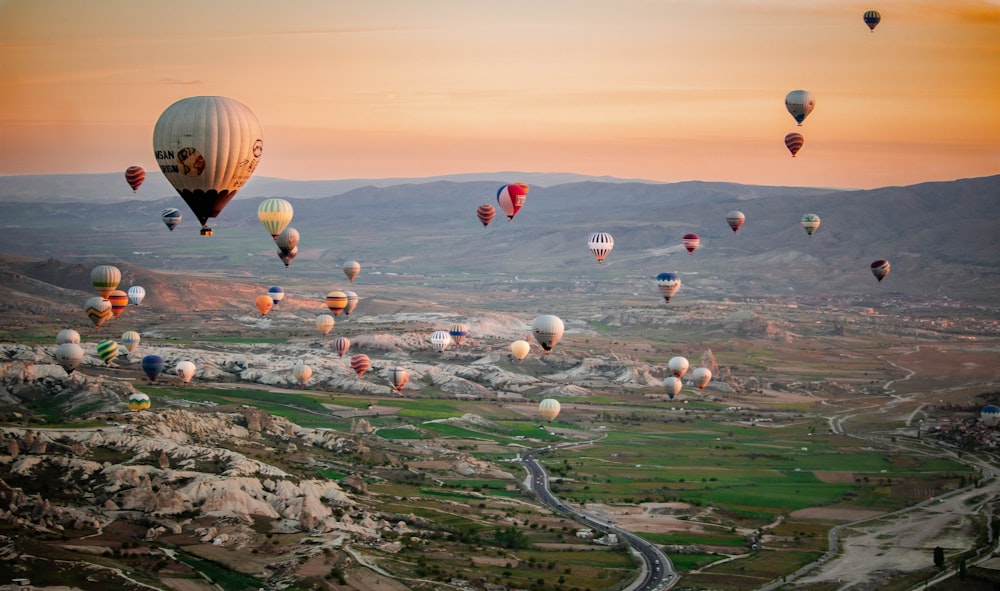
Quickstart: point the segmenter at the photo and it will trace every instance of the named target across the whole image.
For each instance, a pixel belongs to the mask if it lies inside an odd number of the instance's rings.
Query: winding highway
[[[526,482],[529,489],[536,494],[541,503],[555,512],[565,515],[594,530],[607,534],[613,534],[629,545],[633,553],[641,562],[641,572],[635,581],[623,591],[662,591],[672,588],[678,581],[679,577],[667,555],[654,544],[613,524],[564,503],[553,495],[549,487],[548,476],[536,455],[555,448],[546,448],[526,453],[518,459],[528,474]]]

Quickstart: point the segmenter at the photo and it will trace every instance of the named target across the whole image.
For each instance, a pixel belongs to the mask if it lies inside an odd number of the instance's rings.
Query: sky
[[[704,180],[766,185],[869,188],[1000,174],[1000,0],[899,0],[858,3],[842,0],[359,0],[174,0],[165,3],[124,0],[0,0],[0,175],[115,172],[135,163],[156,172],[150,139],[156,119],[172,102],[193,95],[224,95],[245,103],[255,112],[264,129],[264,151],[256,175],[299,180],[411,177],[502,171],[562,172],[664,181]],[[793,89],[808,89],[816,99],[816,108],[799,128],[785,109],[784,96]],[[782,139],[794,130],[806,137],[803,149],[792,159]],[[865,9],[879,9],[883,20],[872,33],[861,19]]]

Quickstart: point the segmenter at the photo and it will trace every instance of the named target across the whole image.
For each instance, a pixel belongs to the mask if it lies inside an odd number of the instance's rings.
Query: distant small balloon
[[[805,118],[813,111],[815,104],[815,100],[809,91],[803,90],[793,90],[786,95],[785,102],[786,108],[796,121],[798,125],[802,125]]]
[[[490,222],[494,219],[496,211],[492,205],[488,204],[482,204],[477,209],[477,217],[484,227],[488,226]]]
[[[801,219],[801,225],[809,236],[813,235],[815,231],[819,228],[821,221],[818,215],[810,213],[811,214],[805,214]]]
[[[258,218],[264,227],[275,240],[287,227],[292,220],[294,213],[293,206],[286,199],[271,198],[263,200],[258,207]]]
[[[339,357],[344,357],[350,348],[351,342],[348,338],[343,336],[340,336],[335,339],[331,345],[331,348],[338,353]]]
[[[517,340],[511,343],[510,347],[512,355],[518,360],[522,360],[530,353],[530,343],[524,340]]]
[[[890,265],[889,261],[882,259],[871,262],[870,268],[873,274],[877,279],[880,282],[890,273]]]
[[[118,355],[118,344],[112,340],[101,340],[96,347],[96,352],[98,356],[106,365],[110,365]]]
[[[868,26],[872,33],[881,20],[881,14],[876,10],[869,10],[864,13],[863,18],[864,23]]]
[[[57,347],[54,353],[55,361],[70,375],[79,366],[83,359],[84,355],[84,350],[79,344],[70,342],[64,342]]]
[[[98,296],[87,300],[84,307],[86,313],[88,317],[98,329],[107,321],[112,317],[111,303],[102,297]]]
[[[738,210],[733,210],[728,213],[726,218],[728,224],[734,233],[738,231],[741,228],[745,221],[746,217],[744,213]]]
[[[144,288],[140,286],[132,286],[128,289],[127,293],[130,305],[139,306],[147,294]]]
[[[712,373],[709,369],[702,367],[698,367],[692,371],[692,380],[694,384],[698,389],[703,390],[710,381],[712,377]]]
[[[335,318],[329,314],[321,314],[316,317],[316,326],[325,337],[330,332],[335,325]]]
[[[269,294],[263,294],[256,297],[255,304],[262,316],[266,316],[272,308],[274,304],[272,299]]]
[[[657,286],[661,295],[664,297],[665,302],[669,303],[671,299],[679,289],[681,285],[681,281],[678,274],[670,272],[664,272],[658,274],[656,277]]]
[[[351,283],[357,277],[361,269],[361,265],[356,261],[351,260],[344,263],[342,270],[347,278]]]
[[[368,356],[364,354],[356,354],[351,359],[350,365],[360,379],[370,368],[370,360]]]
[[[610,233],[604,232],[597,232],[590,235],[588,242],[588,247],[600,265],[602,263],[614,247],[614,240]]]
[[[142,185],[146,177],[143,167],[134,165],[127,168],[125,172],[125,177],[126,181],[133,191],[134,193]]]
[[[792,157],[795,157],[804,144],[804,137],[798,133],[793,132],[785,135],[784,142]]]
[[[164,359],[157,355],[148,355],[143,357],[140,363],[141,368],[150,380],[151,381],[155,381],[162,371],[164,367]]]
[[[686,250],[691,254],[699,247],[700,243],[700,238],[697,234],[691,233],[687,233],[682,238],[682,242]]]
[[[139,392],[134,392],[127,398],[127,405],[130,411],[136,412],[149,409],[151,405],[151,401],[147,394]]]
[[[121,341],[129,354],[135,351],[141,340],[141,335],[136,331],[130,330],[124,332],[121,336]]]
[[[196,367],[194,363],[190,361],[179,361],[175,367],[175,373],[180,379],[183,385],[189,383],[196,374]]]

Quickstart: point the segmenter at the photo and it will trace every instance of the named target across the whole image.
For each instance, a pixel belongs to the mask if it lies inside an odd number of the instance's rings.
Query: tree
[[[962,559],[959,564],[958,575],[959,580],[965,580],[967,576],[967,570],[966,563],[965,559]]]
[[[939,569],[944,567],[945,559],[944,550],[940,546],[934,547],[933,555],[933,559],[934,563]]]

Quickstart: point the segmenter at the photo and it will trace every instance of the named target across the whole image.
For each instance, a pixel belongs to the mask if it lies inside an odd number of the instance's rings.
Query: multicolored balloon
[[[151,400],[147,395],[141,392],[133,392],[128,398],[127,403],[129,410],[135,412],[149,409],[151,405]]]
[[[99,296],[87,299],[84,307],[86,314],[98,329],[108,320],[112,317],[111,303],[102,297]]]
[[[344,263],[342,270],[347,278],[351,283],[357,277],[361,270],[361,266],[359,262],[351,260]]]
[[[319,329],[323,336],[326,336],[331,331],[335,324],[335,318],[329,314],[321,314],[316,316],[316,327]]]
[[[129,295],[124,291],[115,289],[106,297],[111,305],[112,314],[114,318],[118,318],[127,307],[129,303]]]
[[[784,142],[792,157],[795,157],[804,144],[804,136],[795,132],[787,133],[784,139]]]
[[[339,357],[343,357],[348,351],[350,347],[351,343],[347,337],[339,336],[331,343],[331,348],[338,353]]]
[[[128,167],[125,172],[125,180],[133,191],[134,193],[142,185],[146,177],[145,171],[142,166],[134,165]]]
[[[811,214],[805,214],[801,219],[801,225],[809,236],[813,235],[815,231],[819,228],[821,221],[818,215],[810,213]]]
[[[128,353],[132,353],[135,351],[141,340],[141,335],[136,331],[130,330],[124,332],[121,336],[121,341]]]
[[[981,408],[980,413],[980,418],[981,422],[988,426],[997,426],[1000,421],[1000,406],[988,404]]]
[[[100,265],[92,270],[90,275],[92,284],[102,298],[106,299],[111,292],[117,289],[122,277],[121,272],[117,267],[110,265]]]
[[[274,240],[286,229],[292,220],[294,213],[293,206],[287,200],[278,198],[268,198],[259,204],[257,214],[259,220]]]
[[[97,343],[96,350],[98,357],[104,361],[105,365],[110,365],[118,355],[118,344],[112,340],[103,340]]]
[[[871,262],[870,267],[871,271],[876,278],[880,282],[890,273],[890,265],[889,261],[882,259]]]
[[[407,369],[400,367],[396,367],[389,371],[389,379],[390,383],[397,393],[401,393],[405,386],[408,382],[410,377],[409,371]]]
[[[136,306],[140,305],[146,296],[146,292],[144,288],[140,286],[131,286],[127,292],[129,303]]]
[[[348,301],[347,295],[342,291],[330,291],[326,297],[326,305],[334,316],[339,315],[344,310],[347,305]]]
[[[488,204],[482,204],[477,209],[476,213],[479,220],[485,228],[490,222],[494,219],[496,211],[492,205]]]
[[[449,335],[456,346],[460,346],[468,334],[469,331],[468,326],[462,323],[454,323],[449,330]]]
[[[809,91],[803,90],[793,90],[788,93],[785,98],[785,104],[786,108],[800,126],[801,126],[805,118],[813,111],[815,104],[815,100]]]
[[[367,372],[371,365],[369,357],[364,354],[356,354],[351,358],[350,365],[351,368],[357,375],[360,379]]]
[[[557,399],[548,398],[542,400],[539,404],[539,413],[550,425],[560,412],[561,406]]]
[[[691,233],[687,233],[682,238],[682,242],[686,250],[691,254],[699,247],[700,243],[700,238],[697,234]]]
[[[179,209],[175,208],[166,208],[161,211],[161,219],[171,232],[177,227],[181,221],[183,216]]]
[[[674,296],[681,286],[680,276],[675,273],[669,272],[663,272],[656,275],[656,280],[659,291],[664,298],[665,302],[669,303],[671,298]]]
[[[560,340],[564,331],[564,323],[559,317],[552,315],[542,315],[535,318],[532,324],[532,331],[535,338],[542,347],[544,354],[548,354]]]
[[[501,186],[497,193],[497,201],[500,207],[511,221],[524,204],[530,187],[525,183],[520,182]]]
[[[54,353],[54,357],[57,363],[70,375],[82,362],[84,355],[84,350],[79,344],[70,342],[64,342],[57,347]]]
[[[603,232],[597,232],[590,235],[588,242],[588,247],[597,260],[600,265],[614,247],[614,239],[609,233]]]
[[[161,373],[164,367],[164,359],[157,355],[147,355],[142,358],[140,365],[141,368],[151,382],[156,380],[156,379]]]
[[[192,380],[196,373],[196,365],[190,361],[179,361],[175,367],[175,373],[180,380],[182,384],[187,384]]]
[[[733,210],[728,213],[726,217],[727,223],[734,233],[738,231],[742,227],[745,222],[746,217],[744,213],[738,210]]]
[[[881,20],[881,14],[876,10],[867,10],[863,15],[863,19],[864,23],[868,26],[872,33]]]
[[[166,108],[156,122],[153,132],[153,149],[159,168],[191,209],[202,224],[201,235],[212,235],[212,229],[207,226],[208,219],[217,217],[228,203],[252,176],[260,160],[263,144],[261,126],[253,112],[244,104],[229,98],[217,96],[197,96],[181,99]]]
[[[278,305],[283,299],[285,295],[285,291],[279,286],[271,286],[268,291],[268,295],[271,297],[273,305]]]

